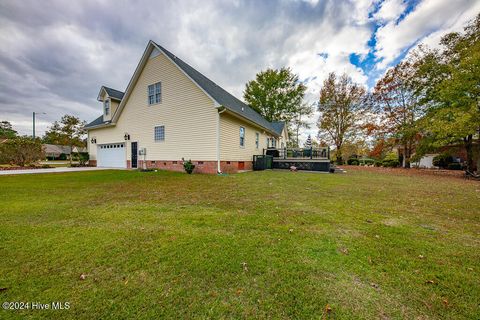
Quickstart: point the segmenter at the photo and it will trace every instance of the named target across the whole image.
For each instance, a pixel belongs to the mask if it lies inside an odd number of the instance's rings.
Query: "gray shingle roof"
[[[103,86],[107,93],[111,98],[116,98],[114,99],[122,100],[123,96],[124,96],[124,92],[104,86]]]
[[[85,128],[87,128],[97,126],[103,124],[104,124],[103,117],[103,115],[101,115],[101,116],[97,118],[91,122],[86,125],[85,124]]]
[[[278,135],[282,135],[281,134],[285,125],[285,122],[281,121],[272,121],[271,124],[275,131]]]
[[[209,95],[217,102],[232,112],[241,116],[272,132],[274,132],[280,135],[284,125],[271,123],[257,112],[206,77],[188,64],[163,47],[155,43],[155,45],[159,48],[182,70],[194,81]],[[121,100],[125,94],[123,92],[103,86],[111,98],[112,97],[117,96]],[[84,127],[87,128],[104,124],[102,115]]]
[[[191,78],[217,102],[231,111],[242,116],[255,123],[271,131],[276,132],[271,123],[264,118],[257,112],[247,105],[229,93],[209,79],[182,60],[161,46],[157,44],[156,45],[171,59]]]

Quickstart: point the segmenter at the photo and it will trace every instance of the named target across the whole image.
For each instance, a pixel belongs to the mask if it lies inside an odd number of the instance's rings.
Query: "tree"
[[[308,135],[307,139],[304,144],[304,148],[308,149],[312,148],[312,140],[310,135]]]
[[[417,98],[409,80],[410,76],[414,72],[412,64],[406,61],[400,63],[393,68],[388,70],[382,78],[377,82],[371,95],[373,104],[374,116],[379,118],[379,125],[377,125],[376,130],[381,132],[384,138],[393,137],[401,147],[403,151],[403,167],[410,168],[410,160],[415,144],[419,129],[417,121],[423,114],[423,110],[417,102]]]
[[[298,108],[290,123],[291,123],[292,130],[294,134],[295,144],[295,145],[298,149],[299,145],[299,135],[300,129],[309,129],[310,127],[310,123],[308,122],[308,118],[312,115],[314,110],[312,105],[306,103],[302,103]]]
[[[284,121],[289,122],[297,113],[302,104],[302,101],[307,87],[298,81],[298,76],[292,73],[289,68],[282,68],[280,69],[268,69],[257,74],[255,80],[249,81],[246,85],[244,93],[244,98],[247,103],[269,121]]]
[[[17,135],[17,131],[14,130],[10,122],[8,121],[1,121],[0,124],[0,139],[11,139],[16,137]]]
[[[473,141],[480,131],[480,14],[467,25],[463,33],[450,33],[441,38],[441,49],[433,50],[426,48],[421,48],[416,54],[418,58],[416,72],[413,78],[413,82],[416,86],[420,101],[427,109],[426,115],[421,121],[425,136],[424,143],[428,143],[431,148],[435,148],[454,143],[463,142],[467,155],[467,171],[475,171]]]
[[[330,143],[335,145],[336,149],[336,159],[339,164],[343,163],[342,154],[342,145],[347,140],[351,140],[359,128],[359,120],[363,118],[364,113],[367,109],[367,104],[365,103],[366,91],[364,87],[355,83],[345,74],[339,77],[334,73],[330,73],[328,77],[324,82],[320,92],[318,108],[320,115],[318,122],[319,134],[319,138],[324,138]]]
[[[17,136],[5,142],[0,144],[0,163],[13,163],[23,167],[27,164],[30,164],[40,159],[44,158],[44,153],[40,139],[34,139],[30,137],[26,136]]]
[[[70,152],[72,153],[74,147],[85,147],[85,142],[83,138],[85,133],[83,128],[87,122],[81,120],[77,117],[69,115],[64,115],[59,122],[55,121],[48,131],[47,131],[43,140],[53,144],[65,145],[70,147]],[[72,155],[70,155],[70,165],[72,162]]]

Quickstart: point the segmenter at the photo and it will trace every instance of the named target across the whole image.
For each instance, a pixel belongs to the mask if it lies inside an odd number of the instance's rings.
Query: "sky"
[[[241,100],[246,82],[254,78],[257,72],[270,68],[290,67],[308,87],[305,99],[310,103],[317,102],[321,85],[329,72],[346,73],[355,81],[371,88],[387,69],[402,60],[408,52],[422,42],[434,48],[444,33],[462,30],[463,26],[480,12],[480,0],[351,0],[209,1],[160,1],[156,0],[134,1],[109,0],[97,1],[71,1],[1,0],[0,5],[0,119],[10,121],[20,134],[32,134],[32,112],[38,112],[36,135],[42,135],[51,123],[65,114],[71,114],[89,122],[102,114],[102,106],[96,99],[101,85],[124,91],[149,40],[153,40],[178,56]],[[309,134],[316,137],[318,113],[308,119],[313,126],[301,134],[304,139]]]

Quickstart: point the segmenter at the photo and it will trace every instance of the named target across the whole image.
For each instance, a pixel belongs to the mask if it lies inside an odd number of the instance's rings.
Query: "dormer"
[[[103,121],[111,121],[112,117],[116,111],[125,93],[108,87],[102,86],[98,95],[97,100],[102,103],[103,111]]]

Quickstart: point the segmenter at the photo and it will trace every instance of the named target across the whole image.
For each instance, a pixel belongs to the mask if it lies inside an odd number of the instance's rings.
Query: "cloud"
[[[385,22],[398,19],[405,10],[407,6],[403,0],[385,0],[380,6],[379,10],[373,15],[374,19],[381,22]]]
[[[432,41],[445,30],[472,17],[473,1],[459,0],[451,3],[444,0],[424,1],[418,4],[413,11],[406,14],[406,2],[397,0],[325,0],[235,1],[229,2],[217,0],[200,2],[167,0],[162,2],[151,0],[136,2],[106,0],[100,1],[26,1],[5,0],[0,3],[0,114],[0,120],[9,120],[21,134],[31,134],[31,112],[47,112],[38,118],[38,134],[45,130],[48,124],[68,113],[89,121],[101,114],[101,105],[95,100],[100,86],[105,85],[121,90],[125,89],[149,39],[153,40],[170,50],[237,97],[242,98],[245,83],[254,78],[256,73],[269,67],[290,67],[308,87],[307,101],[316,102],[320,87],[329,72],[348,73],[354,80],[363,84],[369,83],[372,74],[361,65],[353,65],[350,58],[354,54],[362,64],[365,59],[379,59],[377,74],[410,47],[422,40]],[[304,133],[315,136],[316,128]],[[376,46],[371,43],[372,37],[376,37]],[[316,123],[317,115],[311,119],[312,124]]]
[[[445,0],[425,0],[418,4],[413,11],[407,14],[403,19],[398,22],[394,19],[379,28],[376,34],[376,56],[380,61],[377,65],[377,69],[383,69],[388,66],[409,49],[433,33],[443,34],[451,30],[454,25],[462,25],[475,16],[480,10],[480,3],[475,1],[467,0],[459,0],[455,1]]]

